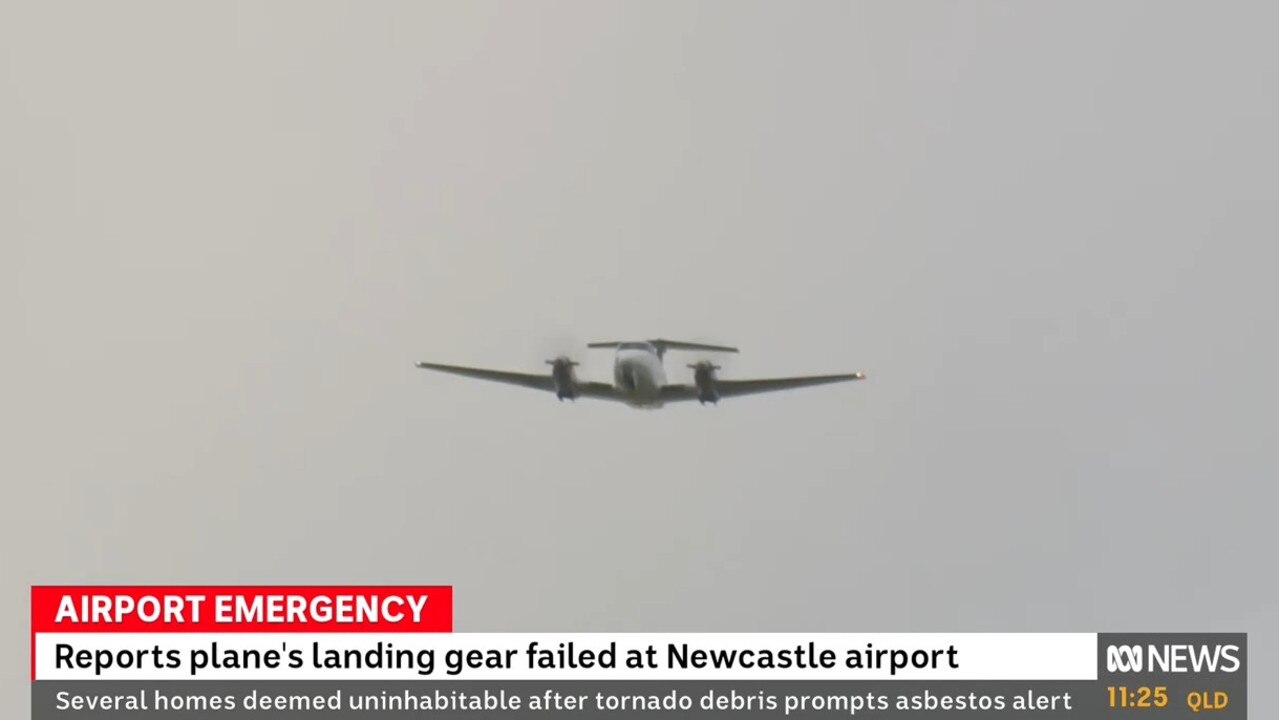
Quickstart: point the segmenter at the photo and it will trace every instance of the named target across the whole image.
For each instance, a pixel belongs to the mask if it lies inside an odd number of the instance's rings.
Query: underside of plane
[[[589,343],[587,348],[610,348],[615,350],[613,383],[579,380],[575,374],[578,363],[565,356],[546,361],[550,368],[550,373],[532,374],[422,362],[417,362],[417,367],[467,377],[521,386],[555,393],[559,400],[585,398],[617,401],[638,408],[652,409],[673,402],[697,400],[701,404],[717,404],[719,399],[865,379],[864,373],[743,380],[723,380],[716,375],[720,367],[707,359],[687,365],[694,373],[693,385],[667,383],[663,361],[668,350],[722,353],[738,353],[737,348],[724,346],[656,339],[643,341],[616,341]]]

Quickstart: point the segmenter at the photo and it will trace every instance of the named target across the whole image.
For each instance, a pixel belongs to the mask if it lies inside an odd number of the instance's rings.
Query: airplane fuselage
[[[624,343],[616,350],[614,366],[614,386],[625,396],[627,405],[638,408],[655,409],[663,406],[661,388],[667,383],[662,357],[658,351],[652,344],[644,342]]]

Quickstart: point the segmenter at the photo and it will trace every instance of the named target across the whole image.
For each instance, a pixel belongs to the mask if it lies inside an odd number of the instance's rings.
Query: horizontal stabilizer
[[[652,339],[645,341],[654,346],[659,355],[670,349],[680,350],[736,353],[740,351],[736,348],[725,346],[660,339]],[[587,347],[592,348],[612,348],[635,341],[610,341],[589,343]]]

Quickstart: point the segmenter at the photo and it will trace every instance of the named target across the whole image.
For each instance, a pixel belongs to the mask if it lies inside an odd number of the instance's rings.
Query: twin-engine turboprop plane
[[[552,367],[548,374],[530,374],[421,362],[416,367],[469,377],[505,383],[554,392],[559,400],[575,400],[579,397],[618,401],[635,408],[655,409],[671,402],[695,400],[702,404],[715,404],[723,398],[864,379],[863,373],[748,380],[722,380],[717,377],[718,366],[707,360],[688,365],[694,372],[694,384],[668,384],[663,365],[664,354],[669,350],[729,353],[738,353],[737,348],[657,339],[637,342],[620,341],[589,343],[588,348],[615,348],[613,384],[578,380],[574,368],[579,364],[566,357],[545,361]]]

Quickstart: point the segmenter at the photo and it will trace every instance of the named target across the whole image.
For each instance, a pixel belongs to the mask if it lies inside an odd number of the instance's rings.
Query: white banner
[[[903,633],[879,634],[721,633],[647,634],[641,633],[35,633],[34,680],[99,679],[122,680],[235,679],[258,680],[785,680],[1095,680],[1097,676],[1097,635],[1093,633]]]

